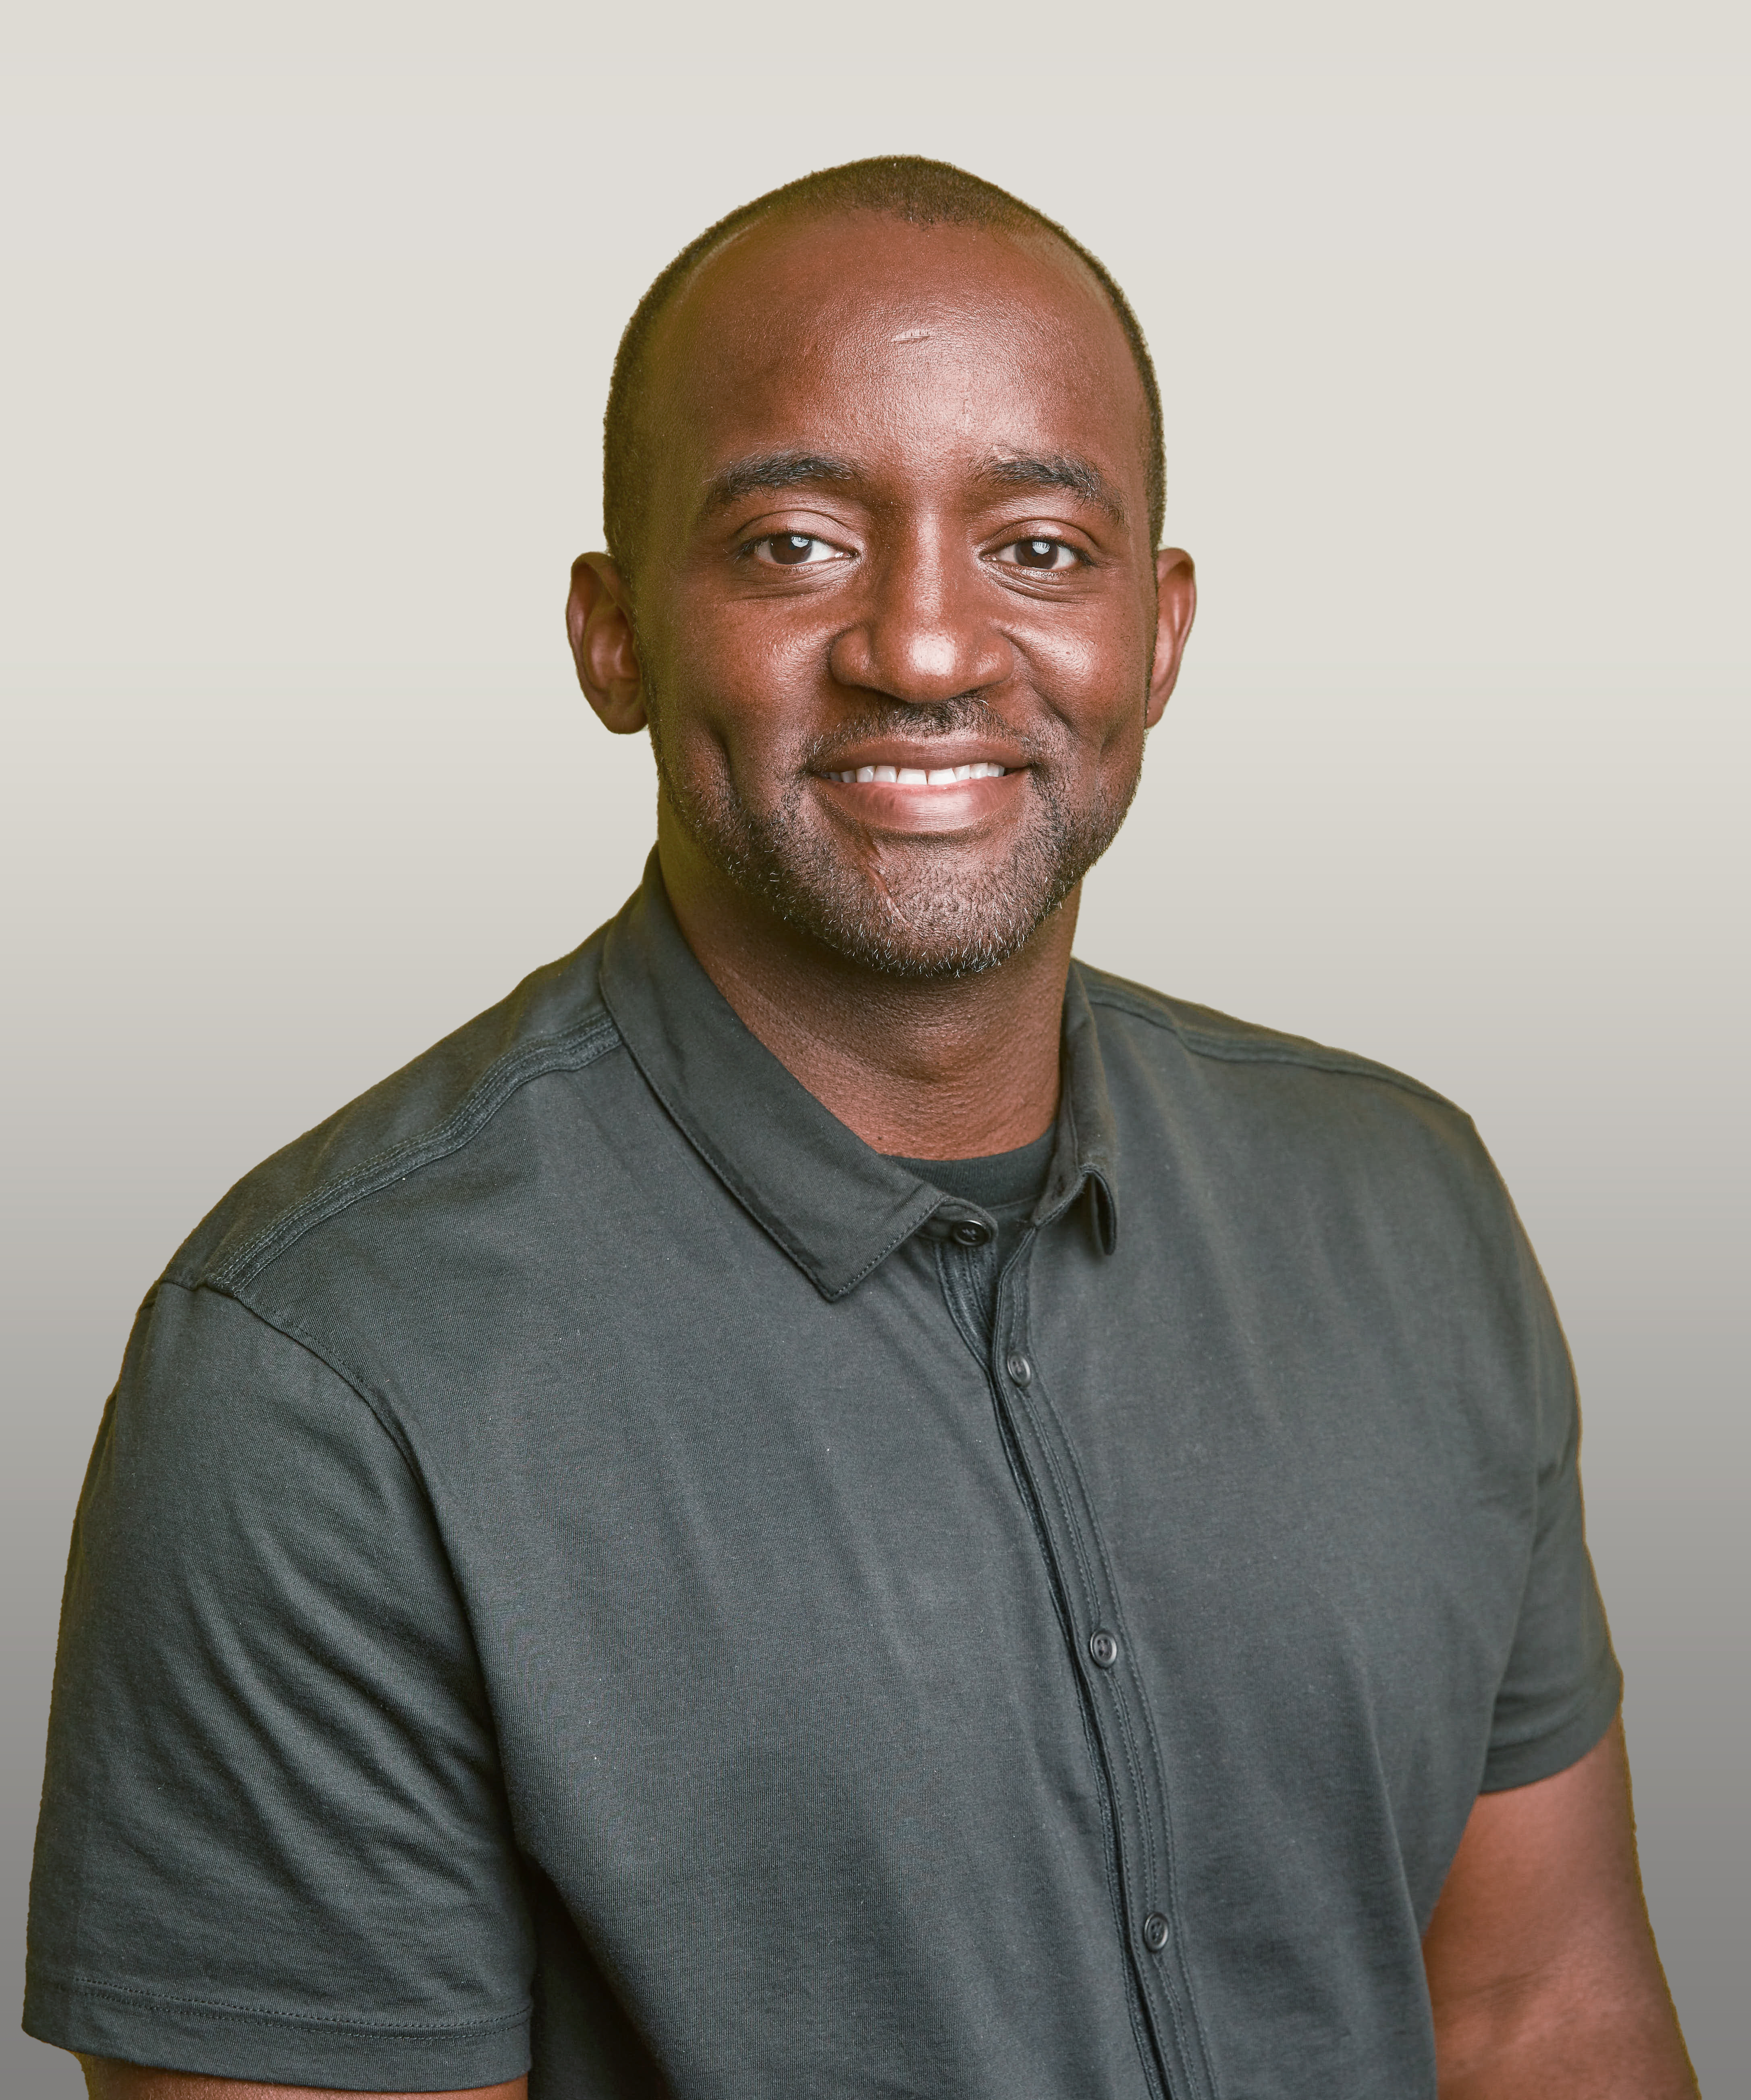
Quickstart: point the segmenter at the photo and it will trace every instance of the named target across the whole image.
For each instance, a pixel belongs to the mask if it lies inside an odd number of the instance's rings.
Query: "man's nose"
[[[836,636],[830,654],[830,667],[837,682],[915,705],[935,704],[1002,684],[1012,669],[1013,647],[995,622],[990,585],[983,576],[936,546],[913,545],[873,565],[867,595],[857,619]]]

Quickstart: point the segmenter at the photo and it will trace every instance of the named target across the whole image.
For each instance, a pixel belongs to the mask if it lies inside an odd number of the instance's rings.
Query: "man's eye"
[[[775,563],[789,567],[814,565],[836,558],[840,550],[823,540],[800,533],[783,533],[765,536],[752,544],[753,549]]]
[[[1013,565],[1035,571],[1056,571],[1078,565],[1083,558],[1067,543],[1052,538],[1030,537],[1015,541],[999,551],[999,558]]]

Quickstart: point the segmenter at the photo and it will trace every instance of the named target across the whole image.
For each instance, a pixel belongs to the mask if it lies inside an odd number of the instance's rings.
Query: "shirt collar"
[[[673,1119],[726,1187],[830,1300],[843,1296],[916,1231],[973,1211],[876,1152],[817,1101],[743,1025],[695,960],[674,917],[653,851],[641,887],[609,929],[602,964],[601,993],[636,1065]],[[1072,964],[1064,1010],[1064,1083],[1052,1160],[1033,1222],[1049,1223],[1087,1189],[1092,1228],[1104,1253],[1117,1241],[1114,1122],[1092,1013],[1077,967]]]

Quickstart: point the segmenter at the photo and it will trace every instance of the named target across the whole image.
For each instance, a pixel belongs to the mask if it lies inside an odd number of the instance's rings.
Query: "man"
[[[703,235],[655,284],[622,342],[606,423],[607,553],[577,563],[567,619],[582,687],[610,730],[651,732],[661,778],[658,850],[633,902],[580,951],[252,1175],[194,1234],[143,1308],[87,1480],[70,1573],[35,1889],[29,2026],[82,2055],[99,2096],[357,2090],[510,2095],[1163,2096],[1180,2100],[1678,2095],[1695,2091],[1639,1895],[1614,1664],[1583,1546],[1568,1364],[1536,1265],[1470,1125],[1427,1089],[1362,1061],[1189,1008],[1071,964],[1078,882],[1122,821],[1193,618],[1192,564],[1161,536],[1160,406],[1142,337],[1116,287],[1064,234],[1002,192],[938,163],[862,162],[773,193]]]

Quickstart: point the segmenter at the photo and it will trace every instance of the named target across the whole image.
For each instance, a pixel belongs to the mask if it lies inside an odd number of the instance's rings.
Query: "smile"
[[[866,765],[850,770],[830,773],[826,777],[846,784],[887,783],[906,787],[947,788],[970,779],[1003,778],[1008,769],[990,761],[977,762],[930,769],[884,765]]]

